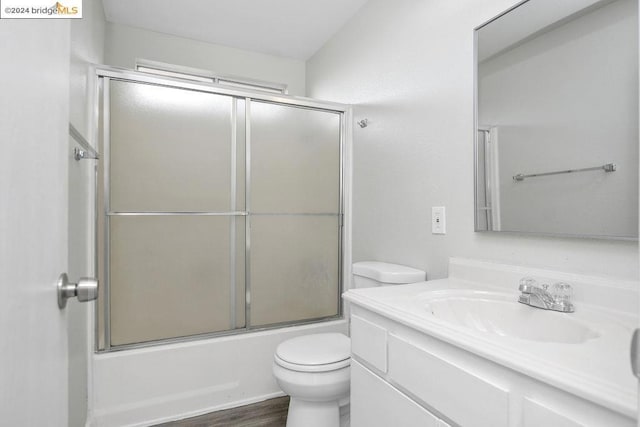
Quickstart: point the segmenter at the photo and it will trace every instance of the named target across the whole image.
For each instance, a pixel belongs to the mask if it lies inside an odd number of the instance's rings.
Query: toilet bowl
[[[338,427],[340,422],[339,403],[348,396],[350,387],[350,339],[341,333],[323,333],[301,336],[285,341],[279,345],[274,356],[273,373],[280,388],[290,396],[290,401],[287,420],[287,427]]]
[[[278,384],[283,391],[290,396],[290,402],[286,427],[340,427],[340,405],[348,399],[350,387],[350,339],[341,333],[323,333],[301,336],[282,342],[277,348],[274,356],[273,373]],[[425,272],[410,267],[380,262],[361,262],[353,264],[353,288],[420,282],[425,280]]]

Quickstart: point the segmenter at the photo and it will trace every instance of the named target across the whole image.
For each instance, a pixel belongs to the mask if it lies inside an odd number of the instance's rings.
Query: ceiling
[[[269,54],[305,60],[309,58],[347,22],[368,0],[178,0],[102,0],[107,21],[217,44]]]

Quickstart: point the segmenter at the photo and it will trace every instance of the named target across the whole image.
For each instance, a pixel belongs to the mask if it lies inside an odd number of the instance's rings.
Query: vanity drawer
[[[584,425],[550,408],[546,405],[525,397],[523,404],[523,427],[534,427],[542,425],[548,425],[556,427],[583,427]]]
[[[455,423],[464,426],[493,427],[504,427],[508,426],[509,404],[509,392],[475,374],[453,364],[390,333],[388,343],[389,347],[388,378],[392,383],[414,396],[427,406],[445,415]]]
[[[356,315],[352,315],[351,320],[351,349],[352,353],[363,361],[368,365],[383,373],[387,373],[387,330]]]
[[[351,397],[350,401],[351,419],[351,427],[413,427],[417,426],[424,427],[442,427],[447,426],[443,422],[399,391],[385,382],[379,377],[357,362],[352,360],[351,371]]]

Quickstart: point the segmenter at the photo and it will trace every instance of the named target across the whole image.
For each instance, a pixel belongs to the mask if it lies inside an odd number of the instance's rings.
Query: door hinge
[[[634,332],[632,337],[630,353],[631,365],[632,371],[635,376],[640,379],[640,329],[636,328]]]

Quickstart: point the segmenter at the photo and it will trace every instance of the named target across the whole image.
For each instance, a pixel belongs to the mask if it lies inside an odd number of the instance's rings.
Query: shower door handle
[[[98,280],[95,278],[82,278],[76,283],[69,283],[67,273],[62,273],[59,277],[57,283],[57,297],[58,307],[61,309],[65,308],[68,299],[76,296],[79,302],[85,302],[97,299],[98,293]]]
[[[630,352],[631,366],[633,374],[636,378],[640,379],[640,329],[636,328],[633,333],[632,338]]]

